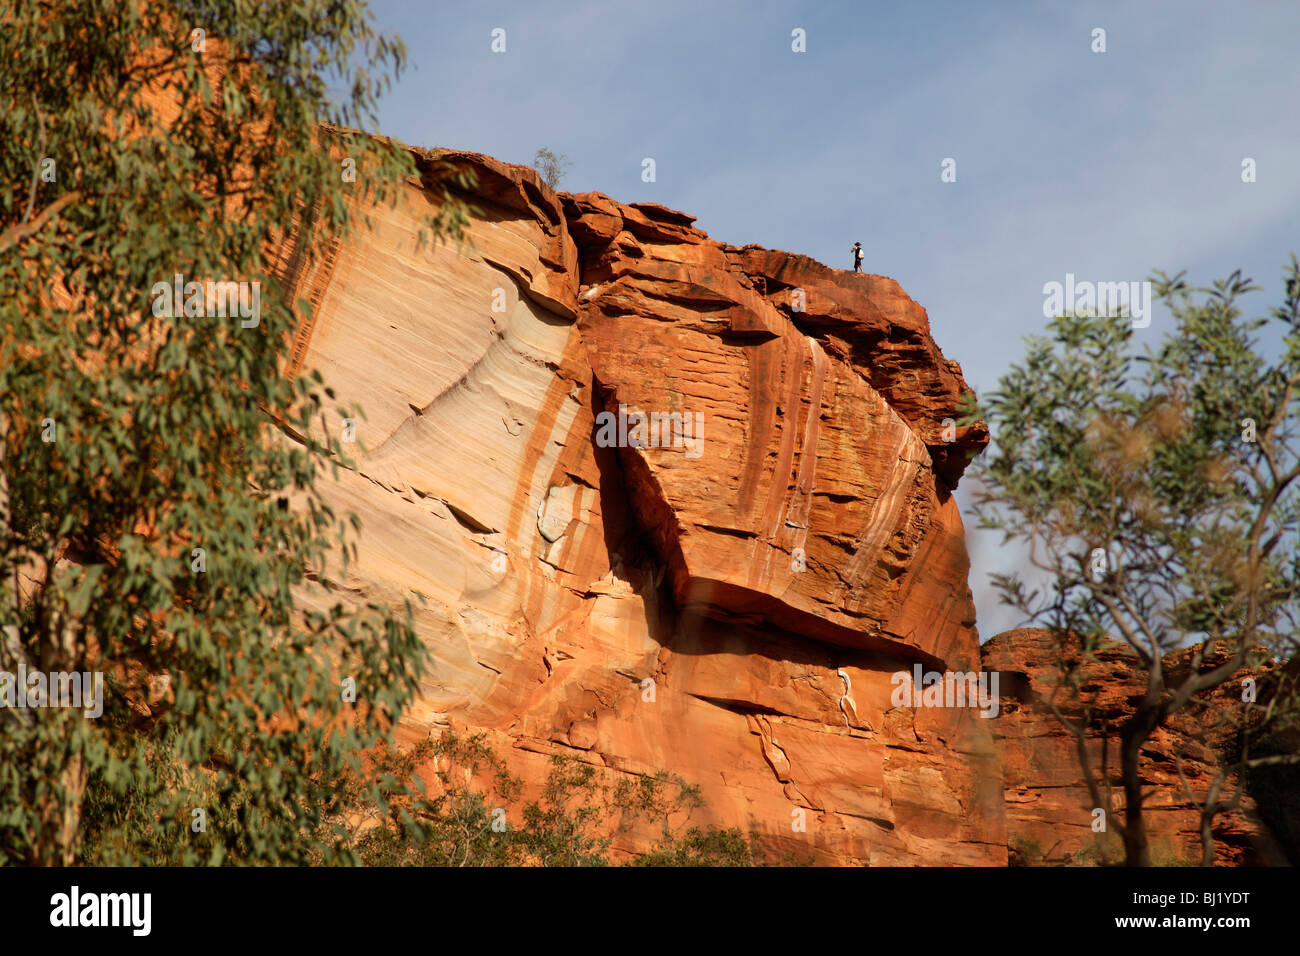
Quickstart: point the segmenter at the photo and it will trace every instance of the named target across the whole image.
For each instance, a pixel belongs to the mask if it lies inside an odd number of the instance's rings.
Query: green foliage
[[[101,670],[110,682],[104,716],[95,721],[69,709],[0,711],[0,862],[179,863],[349,861],[346,833],[321,826],[337,809],[339,790],[364,749],[379,743],[417,690],[423,655],[408,618],[375,606],[301,611],[292,600],[307,571],[320,578],[335,548],[348,555],[350,526],[314,490],[323,465],[347,464],[337,438],[307,438],[331,395],[318,377],[282,378],[287,345],[303,304],[288,302],[267,253],[295,218],[308,250],[350,228],[352,201],[386,202],[415,165],[405,149],[343,127],[372,127],[375,97],[406,58],[400,41],[375,34],[364,4],[350,0],[255,5],[239,0],[139,4],[105,0],[12,0],[0,36],[0,167],[17,174],[0,185],[0,605],[0,669]],[[153,287],[178,273],[185,279],[261,283],[261,322],[245,328],[240,318],[153,314]],[[355,710],[340,699],[340,676],[353,677],[363,706]],[[192,810],[206,810],[206,832],[191,829]],[[456,231],[453,208],[430,229]],[[206,572],[190,569],[195,548],[206,551]],[[343,158],[355,159],[356,181],[341,176]],[[41,440],[47,419],[57,428],[54,444]],[[195,27],[205,30],[206,50],[194,50]]]
[[[1036,838],[1019,835],[1011,835],[1008,840],[1009,858],[1009,866],[1019,867],[1041,865],[1044,861],[1044,852],[1040,842]]]
[[[1174,317],[1173,333],[1138,350],[1133,328],[1124,316],[1068,315],[1051,320],[1046,335],[1029,338],[1026,357],[1008,373],[982,407],[996,442],[977,470],[979,523],[1026,548],[1029,572],[993,576],[1003,600],[1060,638],[1060,685],[1080,719],[1063,721],[1079,736],[1091,725],[1091,688],[1079,686],[1082,667],[1111,636],[1124,640],[1147,679],[1145,693],[1120,729],[1122,770],[1130,808],[1121,832],[1140,830],[1141,791],[1137,771],[1140,746],[1172,714],[1195,703],[1206,721],[1228,718],[1242,739],[1297,711],[1295,688],[1237,706],[1201,698],[1246,666],[1294,657],[1300,594],[1300,437],[1296,415],[1300,382],[1300,267],[1294,255],[1285,273],[1283,301],[1268,318],[1245,318],[1238,302],[1257,287],[1238,273],[1200,290],[1157,272],[1153,286]],[[1191,645],[1196,646],[1188,673],[1168,674],[1162,660],[1167,651]],[[1107,774],[1098,778],[1085,766],[1095,805],[1110,807]],[[1146,854],[1144,834],[1125,841],[1131,861]],[[1267,347],[1259,334],[1268,327],[1280,341]],[[1066,659],[1081,644],[1083,655]]]
[[[722,830],[691,827],[682,838],[667,841],[665,845],[638,856],[633,863],[638,866],[662,866],[727,867],[752,866],[757,852],[753,838],[747,839],[738,828]]]
[[[1124,317],[1064,316],[1052,320],[1046,336],[1029,339],[1026,359],[1012,368],[983,407],[997,444],[976,472],[988,490],[977,506],[982,525],[1032,546],[1031,563],[1050,578],[1043,592],[1030,592],[1019,574],[995,579],[1006,601],[1047,626],[1099,637],[1115,630],[1141,656],[1162,653],[1195,637],[1251,639],[1285,651],[1300,592],[1297,538],[1296,452],[1295,385],[1300,379],[1300,340],[1293,298],[1275,314],[1288,323],[1285,357],[1270,363],[1260,351],[1256,334],[1266,319],[1243,320],[1236,299],[1256,288],[1237,274],[1209,289],[1192,290],[1179,279],[1159,279],[1156,292],[1174,311],[1175,332],[1139,354],[1132,348],[1134,331]]]
[[[1191,867],[1197,865],[1194,856],[1171,841],[1157,841],[1152,850],[1152,865],[1158,867]]]
[[[745,866],[754,863],[753,848],[739,831],[684,826],[691,812],[702,805],[696,788],[666,773],[623,779],[613,786],[602,783],[598,768],[576,760],[554,757],[539,796],[520,806],[523,783],[507,770],[484,743],[482,734],[465,739],[450,732],[400,753],[380,752],[370,772],[386,793],[386,811],[369,803],[368,793],[358,785],[347,794],[342,815],[349,820],[361,861],[373,866],[606,866],[616,838],[638,823],[657,827],[661,835],[653,848],[629,861],[638,866]],[[432,768],[437,779],[436,796],[427,796],[417,770]]]
[[[1122,842],[1114,832],[1108,831],[1104,833],[1094,833],[1089,842],[1072,854],[1075,866],[1105,867],[1117,866],[1123,863],[1125,854]]]

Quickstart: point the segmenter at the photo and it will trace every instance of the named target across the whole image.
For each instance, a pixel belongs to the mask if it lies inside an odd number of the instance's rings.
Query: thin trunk
[[[44,795],[41,807],[41,828],[38,838],[38,858],[41,865],[70,866],[75,863],[80,840],[82,808],[86,785],[86,774],[81,752],[68,753],[62,768],[55,770],[56,785]],[[40,641],[40,666],[47,672],[77,672],[80,668],[82,642],[78,640],[77,632],[60,615],[47,622]],[[80,711],[65,712],[57,708],[46,707],[39,718],[61,724],[85,719]],[[60,728],[61,735],[69,739],[75,736],[71,727]]]
[[[1220,769],[1213,780],[1203,803],[1200,816],[1200,825],[1202,852],[1200,866],[1205,867],[1213,867],[1215,860],[1215,847],[1212,826],[1215,815],[1223,809],[1218,798],[1227,775],[1225,770]]]
[[[1215,859],[1214,839],[1212,828],[1213,813],[1204,810],[1201,815],[1201,834],[1202,848],[1201,867],[1214,867]]]
[[[1147,867],[1151,866],[1150,849],[1143,814],[1140,769],[1140,754],[1142,745],[1161,721],[1159,713],[1142,704],[1121,731],[1121,757],[1122,777],[1125,796],[1125,824],[1123,837],[1125,849],[1125,865],[1131,867]]]
[[[63,796],[61,812],[56,833],[56,853],[60,866],[67,867],[74,865],[79,843],[82,806],[85,792],[86,777],[81,754],[74,754],[62,774]]]

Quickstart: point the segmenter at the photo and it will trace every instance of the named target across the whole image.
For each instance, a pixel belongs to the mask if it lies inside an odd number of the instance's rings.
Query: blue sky
[[[1044,328],[1042,286],[1071,272],[1084,281],[1139,280],[1157,267],[1205,283],[1241,268],[1266,288],[1249,300],[1258,314],[1280,301],[1282,265],[1300,245],[1300,5],[1293,2],[870,3],[682,2],[378,2],[371,2],[378,28],[404,37],[412,64],[381,103],[380,130],[408,143],[476,150],[510,162],[529,163],[542,145],[572,160],[561,189],[603,191],[621,201],[654,201],[688,212],[715,240],[785,249],[850,269],[849,247],[859,239],[866,250],[864,270],[894,277],[929,313],[935,338],[978,390],[988,390],[1023,352],[1022,338]],[[983,638],[1020,623],[992,594],[986,575],[1010,559],[991,536],[971,532],[972,578]],[[1160,337],[1170,325],[1160,308],[1141,336]],[[807,53],[791,52],[791,30],[806,30]],[[491,53],[491,31],[506,29],[506,53]],[[657,182],[641,182],[642,158],[656,160]],[[957,182],[940,182],[940,164],[955,158]],[[1240,181],[1244,157],[1256,160],[1257,182]],[[1106,53],[1091,52],[1093,28],[1106,30]]]

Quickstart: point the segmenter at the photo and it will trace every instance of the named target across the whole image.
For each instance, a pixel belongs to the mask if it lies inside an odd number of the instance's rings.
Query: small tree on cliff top
[[[1230,759],[1241,787],[1250,769],[1298,760],[1297,754],[1252,749],[1264,734],[1276,736],[1296,722],[1297,689],[1282,667],[1272,669],[1266,686],[1243,685],[1240,713],[1207,713],[1207,692],[1263,658],[1293,659],[1300,594],[1300,444],[1300,269],[1292,255],[1283,304],[1271,312],[1282,338],[1279,349],[1263,349],[1256,335],[1270,320],[1243,318],[1237,300],[1256,288],[1238,274],[1201,290],[1157,273],[1155,292],[1170,308],[1177,327],[1164,341],[1135,355],[1132,325],[1122,317],[1064,316],[1051,321],[1047,336],[1029,339],[1026,359],[1007,374],[981,408],[997,442],[976,471],[984,486],[976,506],[981,524],[1025,545],[1036,579],[994,575],[1002,599],[1051,631],[1060,641],[1061,683],[1050,705],[1074,736],[1091,799],[1122,838],[1129,865],[1150,864],[1139,761],[1145,742],[1177,712],[1191,708],[1206,721],[1232,721],[1236,740]],[[1118,778],[1123,791],[1123,822],[1115,814],[1111,770],[1088,751],[1086,736],[1111,732],[1092,721],[1090,689],[1079,686],[1077,662],[1088,659],[1110,634],[1123,639],[1145,679],[1145,692],[1118,729]],[[1195,795],[1205,817],[1203,862],[1213,861],[1210,821],[1231,805],[1221,776],[1206,794]],[[1195,648],[1187,673],[1171,674],[1162,659],[1169,650],[1190,645]]]
[[[538,148],[534,158],[534,164],[540,173],[544,181],[553,189],[558,189],[561,182],[571,162],[564,154],[557,154],[547,148]]]
[[[382,610],[298,612],[291,596],[309,570],[315,579],[348,527],[313,490],[322,462],[342,460],[338,439],[305,439],[323,406],[319,377],[286,379],[279,374],[296,317],[266,255],[296,216],[308,249],[349,226],[348,198],[383,201],[414,167],[405,150],[346,130],[323,136],[320,125],[371,127],[379,76],[403,64],[403,46],[372,31],[365,5],[352,0],[291,4],[13,0],[0,17],[0,311],[0,672],[102,672],[106,683],[98,720],[76,707],[17,708],[14,678],[0,674],[0,793],[0,863],[293,862],[319,858],[318,833],[359,750],[382,738],[416,690],[421,649],[407,619]],[[260,314],[214,314],[203,296],[157,309],[156,287],[183,281],[230,280],[260,291]],[[342,837],[324,848],[324,859],[348,859]],[[339,688],[344,675],[356,682],[356,713]]]

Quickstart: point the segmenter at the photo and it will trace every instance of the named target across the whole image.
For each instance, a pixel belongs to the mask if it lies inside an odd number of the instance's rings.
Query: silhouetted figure
[[[861,265],[863,257],[863,251],[860,242],[855,242],[852,251],[854,258],[854,272],[861,272]]]

